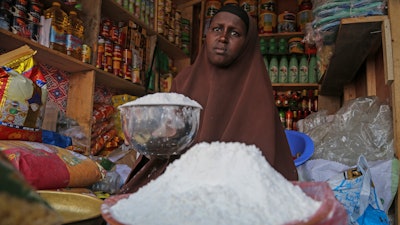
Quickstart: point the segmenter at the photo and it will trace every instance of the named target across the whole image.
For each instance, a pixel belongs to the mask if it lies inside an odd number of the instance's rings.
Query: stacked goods
[[[43,4],[37,0],[23,1],[15,0],[17,1],[5,0],[0,1],[0,28],[12,31],[14,33],[23,37],[31,39],[33,41],[37,42],[39,39],[40,21],[40,17],[42,13],[43,8]]]
[[[95,104],[93,108],[92,125],[92,129],[91,146],[90,155],[98,155],[103,149],[115,147],[119,146],[121,139],[118,137],[116,127],[115,129],[114,123],[112,117],[115,112],[114,107],[110,104]]]
[[[0,108],[0,139],[5,140],[11,139],[16,140],[42,141],[42,133],[41,131],[45,107],[48,93],[45,79],[39,68],[35,63],[33,56],[36,52],[26,46],[20,48],[4,54],[0,56],[0,80],[2,85],[0,87],[0,97],[1,101]]]
[[[143,82],[144,73],[146,66],[146,62],[148,51],[146,51],[148,43],[146,30],[137,24],[131,21],[127,22],[116,22],[107,18],[103,18],[101,24],[100,32],[98,38],[96,67],[102,69],[115,75],[139,84]]]
[[[173,5],[171,0],[161,0],[157,1],[156,24],[156,29],[157,33],[163,36],[170,42],[174,44],[180,48],[182,42],[181,38],[182,26],[181,16],[181,12]]]
[[[327,66],[329,65],[330,59],[334,51],[334,44],[341,19],[346,18],[368,16],[374,16],[385,15],[386,11],[386,1],[376,0],[353,0],[349,1],[329,0],[322,1],[315,1],[312,11],[314,18],[310,25],[310,27],[305,38],[309,43],[316,43],[318,50],[318,60],[319,68],[322,74],[326,71]]]
[[[151,29],[153,29],[154,19],[154,0],[117,0],[116,3],[120,5],[126,10],[134,16],[140,20],[147,26]]]

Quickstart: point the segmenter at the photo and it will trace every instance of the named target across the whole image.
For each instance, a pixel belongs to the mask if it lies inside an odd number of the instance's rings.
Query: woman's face
[[[237,16],[231,13],[225,12],[220,12],[214,16],[212,20],[208,31],[206,37],[207,55],[210,63],[216,66],[223,67],[229,66],[239,55],[242,51],[246,37],[247,33],[245,23]]]

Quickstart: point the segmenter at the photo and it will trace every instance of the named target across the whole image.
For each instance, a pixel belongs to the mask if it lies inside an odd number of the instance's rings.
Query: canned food
[[[278,32],[295,32],[296,30],[296,14],[286,11],[278,15]]]
[[[40,18],[42,14],[42,5],[38,4],[33,4],[35,5],[30,5],[28,11],[28,20],[35,23],[40,23]]]
[[[91,62],[91,50],[90,46],[86,45],[88,44],[83,44],[82,47],[82,62],[90,64]]]
[[[15,6],[13,6],[10,8],[10,12],[14,17],[18,17],[26,19],[27,17],[26,9],[22,9]]]
[[[30,39],[35,42],[38,42],[39,41],[40,31],[41,26],[39,24],[32,22],[28,22],[28,25],[27,25],[30,35]]]
[[[25,18],[18,17],[14,17],[12,18],[11,27],[11,31],[15,34],[19,35],[26,38],[30,38],[30,32],[27,26],[27,22]]]
[[[300,37],[292,37],[294,38],[290,38],[288,42],[289,48],[289,53],[296,53],[303,54],[304,52],[304,45],[302,41],[303,39]]]
[[[275,13],[276,5],[276,1],[274,0],[259,0],[259,3],[258,8],[259,14],[268,13]]]
[[[105,56],[111,56],[113,55],[113,51],[114,49],[112,41],[108,39],[105,39],[104,44],[104,50],[105,50],[104,52]]]
[[[250,16],[257,17],[258,13],[257,6],[257,0],[241,0],[240,2],[240,6],[247,12],[248,12]]]
[[[100,35],[106,38],[109,37],[110,37],[110,33],[112,25],[111,20],[107,19],[104,19],[102,22],[100,31]]]
[[[272,33],[276,31],[276,27],[277,21],[276,14],[272,12],[263,12],[259,17],[259,32],[260,34],[267,33]]]
[[[205,17],[208,18],[209,18],[213,17],[216,13],[221,7],[221,1],[219,0],[208,0],[206,3],[205,13]]]

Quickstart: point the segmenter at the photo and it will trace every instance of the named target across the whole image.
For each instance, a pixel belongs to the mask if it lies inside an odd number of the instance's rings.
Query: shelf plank
[[[370,17],[364,17],[348,18],[342,19],[339,29],[334,47],[335,49],[326,72],[322,78],[321,85],[321,95],[338,96],[342,95],[344,86],[352,81],[368,56],[375,54],[381,45],[382,41],[382,22],[388,17],[384,16],[372,16]]]
[[[133,21],[139,25],[144,28],[149,36],[153,35],[157,35],[157,40],[159,44],[161,50],[165,52],[169,56],[174,59],[182,59],[189,58],[181,49],[174,44],[169,41],[163,36],[157,34],[155,30],[133,15],[113,0],[102,0],[102,13],[106,16],[111,18],[115,21]]]
[[[27,45],[34,50],[37,51],[33,58],[38,62],[49,65],[72,74],[96,70],[96,84],[102,84],[110,88],[118,90],[120,92],[133,95],[141,96],[145,94],[145,88],[139,85],[123,79],[112,74],[96,68],[92,65],[81,62],[81,61],[62,53],[54,50],[8,31],[0,28],[0,48],[6,51],[11,51],[25,45]]]

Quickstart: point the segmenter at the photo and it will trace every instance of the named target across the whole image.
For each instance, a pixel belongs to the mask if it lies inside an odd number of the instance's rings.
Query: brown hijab
[[[297,180],[297,173],[283,127],[280,121],[273,97],[272,87],[260,50],[256,22],[250,18],[248,25],[248,31],[244,46],[243,51],[233,63],[227,67],[221,68],[212,65],[208,60],[206,53],[206,43],[202,48],[195,62],[179,73],[173,81],[171,91],[183,94],[200,103],[203,108],[201,113],[199,130],[194,143],[219,141],[228,142],[239,142],[256,145],[262,152],[269,163],[288,180]],[[136,162],[127,182],[118,193],[130,193],[135,192],[140,188],[163,173],[168,164],[179,156],[166,159],[153,158],[149,160],[141,155]],[[243,20],[243,14],[238,15]],[[230,13],[237,15],[234,10]]]
[[[255,145],[262,150],[263,154],[271,165],[286,178],[290,180],[297,180],[297,173],[282,124],[281,124],[273,96],[273,89],[260,50],[257,28],[254,20],[250,19],[244,50],[230,66],[221,68],[212,65],[208,60],[206,53],[206,42],[203,46],[196,60],[192,65],[180,72],[174,80],[171,91],[183,94],[199,102],[203,107],[200,120],[201,124],[194,143],[203,142],[221,141],[228,142],[241,142]]]

